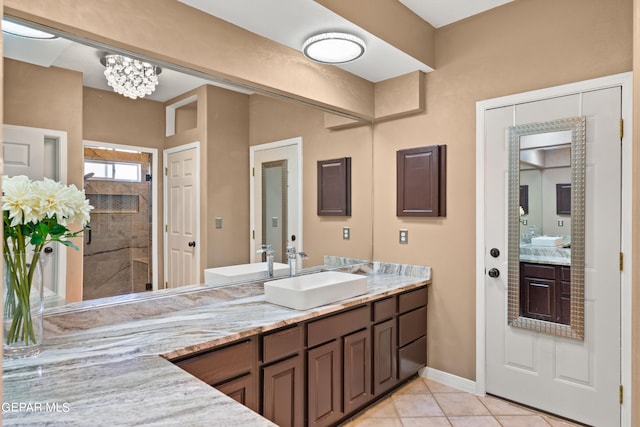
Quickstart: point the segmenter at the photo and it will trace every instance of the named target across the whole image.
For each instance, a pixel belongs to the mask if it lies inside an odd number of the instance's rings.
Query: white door
[[[621,87],[604,89],[488,110],[485,114],[485,269],[496,268],[502,273],[497,279],[485,275],[486,392],[493,394],[594,426],[620,426],[619,388],[621,383],[621,275],[619,265],[621,245],[621,141],[619,129],[621,114]],[[582,115],[586,117],[585,298],[584,342],[507,326],[507,227],[506,222],[507,168],[508,164],[506,130],[509,126],[528,123],[543,122]],[[489,255],[490,248],[498,248],[502,254],[497,259]]]
[[[3,163],[3,174],[10,176],[25,175],[34,180],[41,180],[45,177],[65,183],[66,171],[62,171],[64,165],[58,160],[66,155],[66,149],[63,149],[66,141],[66,132],[4,124],[3,129],[3,145],[2,149]],[[44,261],[43,268],[45,300],[49,298],[64,298],[66,293],[66,263],[65,248],[55,243],[48,243],[44,249]]]
[[[252,147],[250,159],[253,173],[252,188],[251,226],[253,231],[252,235],[250,259],[254,262],[261,262],[260,256],[255,254],[262,244],[271,244],[275,251],[275,261],[284,263],[288,262],[285,254],[287,245],[293,245],[299,250],[303,250],[302,243],[301,200],[300,192],[301,186],[300,160],[301,146],[301,137]]]
[[[192,146],[190,143],[189,148],[181,147],[177,149],[165,151],[165,211],[166,235],[165,278],[166,286],[171,288],[200,283],[199,264],[200,253],[199,242],[199,212],[200,206],[199,195],[199,146]]]

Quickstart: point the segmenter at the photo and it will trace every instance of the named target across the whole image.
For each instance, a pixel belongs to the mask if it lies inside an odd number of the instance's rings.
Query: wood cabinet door
[[[258,409],[256,394],[256,388],[255,377],[252,373],[239,378],[222,384],[216,385],[215,388],[257,413]]]
[[[343,394],[344,404],[344,413],[350,413],[367,402],[372,398],[371,383],[371,345],[370,330],[366,329],[343,337],[343,350],[344,384]]]
[[[263,410],[263,416],[281,427],[294,427],[302,425],[304,412],[303,359],[302,355],[298,355],[293,357],[263,368],[263,394],[262,398]]]
[[[307,376],[308,396],[308,425],[313,426],[324,426],[329,425],[341,418],[343,414],[341,407],[342,386],[341,375],[341,340],[335,340],[308,351],[308,372]]]
[[[389,389],[397,383],[397,363],[396,352],[397,332],[395,319],[392,319],[373,326],[373,393],[376,396]]]

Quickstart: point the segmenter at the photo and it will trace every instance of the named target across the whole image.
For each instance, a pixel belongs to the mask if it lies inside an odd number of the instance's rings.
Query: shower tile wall
[[[150,184],[144,180],[140,183],[131,183],[88,180],[85,186],[86,195],[93,204],[102,205],[106,209],[99,209],[91,213],[92,234],[90,244],[88,238],[84,239],[84,259],[83,296],[85,300],[136,292],[145,292],[146,283],[151,282],[149,257],[151,238],[151,215]],[[106,195],[132,195],[138,197],[138,211],[134,213],[129,209],[122,209],[113,200],[109,203],[97,203],[93,201],[99,198],[104,201]],[[142,164],[142,176],[150,172],[147,164]]]

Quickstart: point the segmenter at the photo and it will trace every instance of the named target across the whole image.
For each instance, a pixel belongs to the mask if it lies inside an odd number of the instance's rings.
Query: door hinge
[[[169,286],[167,281],[165,281],[165,288],[166,290]]]
[[[619,387],[619,401],[621,406],[623,403],[623,395],[624,397],[623,387],[621,384]]]
[[[168,233],[168,224],[165,224],[164,228],[166,233],[167,231]]]
[[[165,176],[168,176],[168,167],[166,167],[164,168]]]
[[[252,177],[255,177],[255,168],[256,167],[252,168]]]
[[[624,131],[624,121],[621,117],[619,124],[619,135],[621,140],[623,139]]]
[[[624,256],[622,252],[621,251],[619,255],[620,261],[620,265],[619,263],[620,271],[623,271],[624,263]]]
[[[255,239],[255,230],[252,230],[252,239]]]

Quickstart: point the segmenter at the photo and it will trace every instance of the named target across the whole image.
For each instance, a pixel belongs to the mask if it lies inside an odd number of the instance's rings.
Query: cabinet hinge
[[[619,401],[621,406],[623,403],[623,395],[624,397],[623,387],[621,384],[619,387]]]
[[[621,117],[619,124],[619,133],[620,139],[622,139],[624,134],[624,121]]]
[[[620,261],[620,265],[619,263],[620,271],[623,271],[624,263],[624,256],[622,252],[621,251],[619,255]]]
[[[168,224],[165,224],[164,229],[165,227],[165,232],[168,232]]]

